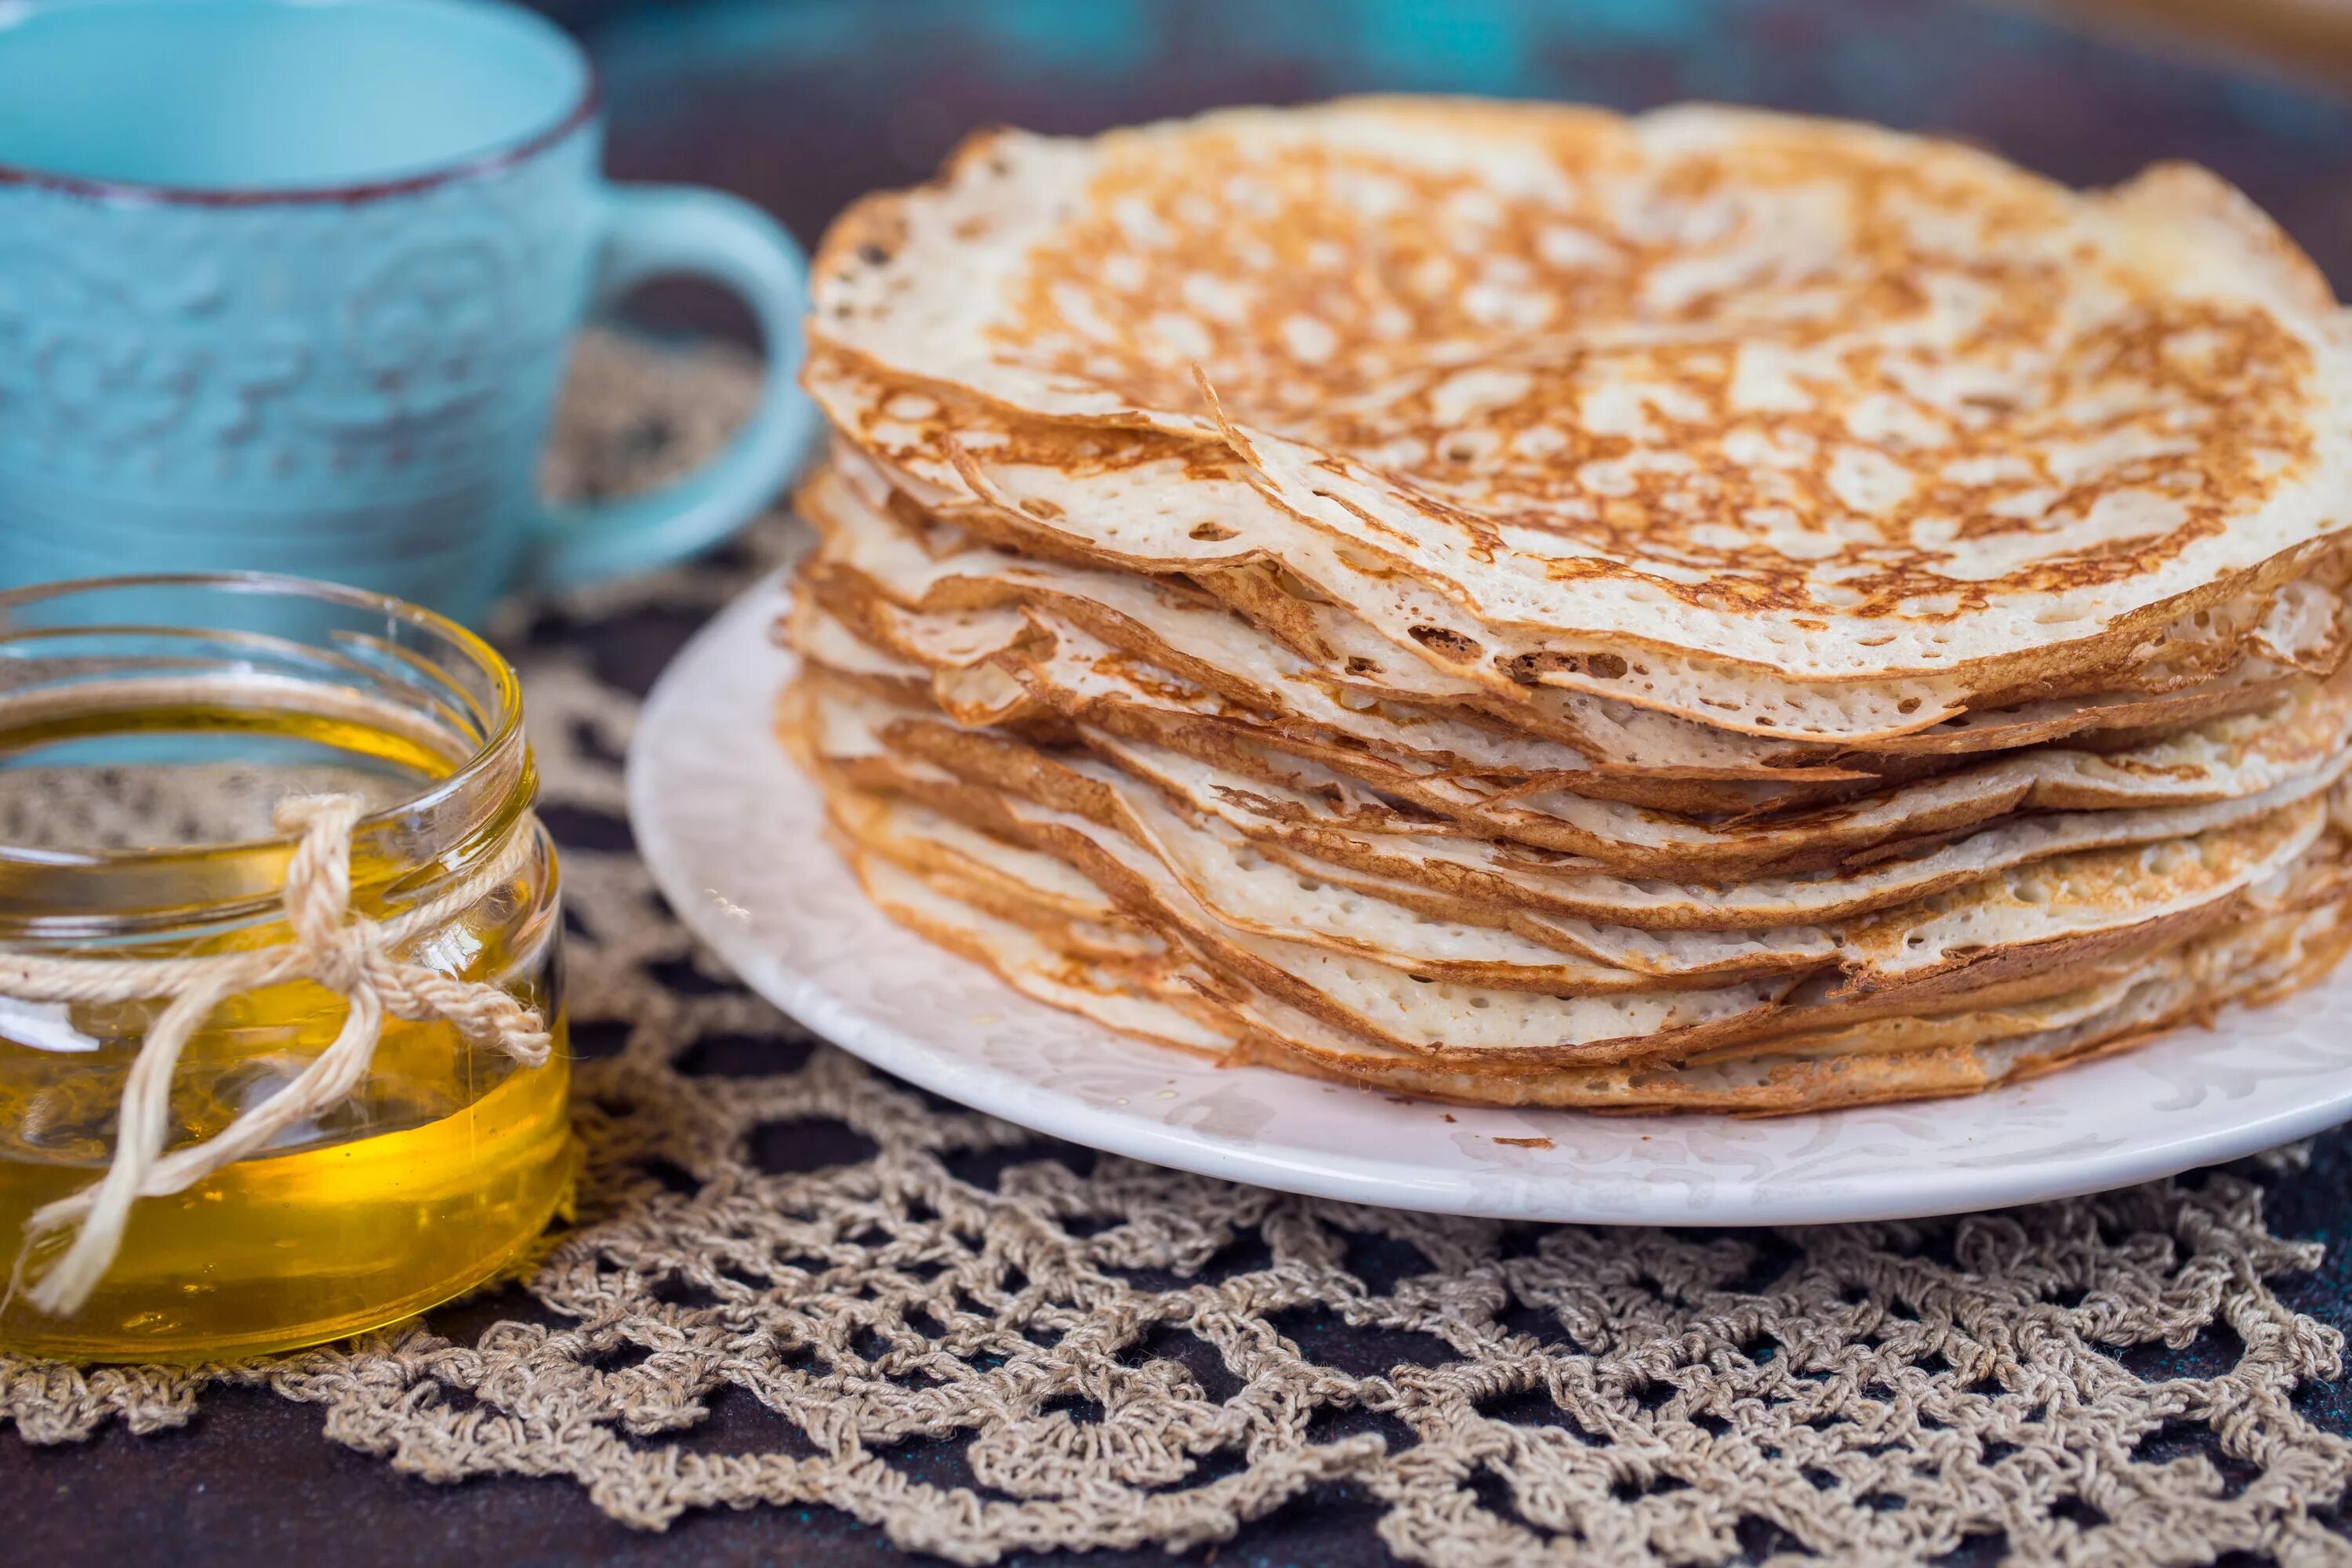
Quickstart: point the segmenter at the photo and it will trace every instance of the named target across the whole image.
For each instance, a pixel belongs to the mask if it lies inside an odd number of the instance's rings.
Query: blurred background
[[[2190,158],[2213,167],[2267,207],[2352,295],[2352,0],[542,0],[542,8],[583,37],[599,62],[612,118],[610,168],[621,179],[685,179],[728,187],[771,208],[809,243],[845,202],[866,189],[921,179],[963,132],[992,122],[1072,132],[1227,103],[1301,101],[1356,90],[1416,90],[1585,100],[1630,109],[1695,97],[1850,116],[1969,138],[2074,184],[2110,183],[2158,158]],[[677,286],[655,290],[634,311],[648,325],[744,333],[724,300]]]

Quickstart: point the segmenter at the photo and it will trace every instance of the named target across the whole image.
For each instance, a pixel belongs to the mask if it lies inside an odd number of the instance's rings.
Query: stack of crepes
[[[803,667],[781,713],[872,897],[895,917],[1045,999],[1174,1046],[1466,1102],[1772,1111],[1964,1092],[2137,1042],[2170,1025],[2312,984],[2346,948],[2352,476],[2352,339],[2326,281],[2246,199],[2200,169],[2163,165],[2115,190],[2071,192],[1969,148],[1857,126],[1696,106],[1639,116],[1461,101],[1362,100],[1297,110],[1227,112],[1078,141],[992,132],[964,145],[932,185],[864,200],[838,223],[819,257],[807,382],[835,437],[802,503],[821,534],[782,625]]]

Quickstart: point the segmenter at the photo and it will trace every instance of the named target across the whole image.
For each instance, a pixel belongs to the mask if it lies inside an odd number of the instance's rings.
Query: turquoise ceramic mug
[[[796,387],[804,261],[788,237],[756,208],[709,191],[605,184],[593,71],[566,35],[530,13],[476,0],[20,0],[0,5],[0,586],[118,573],[259,568],[380,589],[469,620],[517,584],[570,585],[680,558],[725,537],[774,497],[814,429],[814,410]],[[764,332],[769,362],[764,400],[729,448],[701,471],[656,494],[571,510],[544,505],[534,482],[571,335],[592,308],[648,276],[704,274],[742,294]]]

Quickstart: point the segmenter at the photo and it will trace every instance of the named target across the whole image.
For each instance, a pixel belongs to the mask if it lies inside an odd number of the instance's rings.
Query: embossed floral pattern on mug
[[[752,207],[710,192],[609,186],[599,174],[602,132],[586,59],[551,23],[485,0],[114,0],[0,15],[0,587],[126,570],[270,569],[376,588],[472,619],[518,581],[575,582],[661,563],[713,542],[758,511],[784,480],[814,423],[795,384],[802,262],[789,237]],[[673,491],[604,507],[550,508],[536,475],[571,335],[593,304],[647,275],[679,270],[709,273],[751,303],[772,350],[764,401],[729,451]]]

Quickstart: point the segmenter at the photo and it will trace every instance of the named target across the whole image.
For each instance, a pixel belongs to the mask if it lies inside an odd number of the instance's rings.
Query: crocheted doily
[[[551,825],[562,840],[584,1171],[579,1213],[522,1283],[352,1344],[233,1367],[79,1369],[0,1359],[0,1409],[31,1442],[70,1442],[114,1418],[141,1432],[184,1423],[213,1383],[254,1384],[325,1408],[327,1436],[434,1480],[495,1473],[572,1478],[612,1517],[647,1529],[711,1505],[826,1503],[880,1527],[894,1542],[972,1563],[1026,1549],[1220,1542],[1301,1493],[1370,1500],[1387,1545],[1408,1562],[1702,1563],[1803,1555],[1904,1563],[1953,1551],[2032,1562],[2201,1562],[2236,1551],[2291,1563],[2349,1558],[2337,1513],[2352,1448],[2297,1409],[2296,1385],[2339,1375],[2341,1335],[2284,1304],[2269,1281],[2317,1266],[2320,1248],[2272,1237],[2251,1169],[1959,1219],[1749,1234],[1547,1227],[1385,1212],[1242,1188],[1049,1142],[877,1076],[746,994],[694,949],[629,851],[620,769],[637,695],[678,632],[782,556],[792,525],[772,519],[713,563],[540,607],[521,660]],[[740,357],[593,339],[583,347],[554,468],[566,490],[623,489],[695,461],[748,404],[753,378]]]

